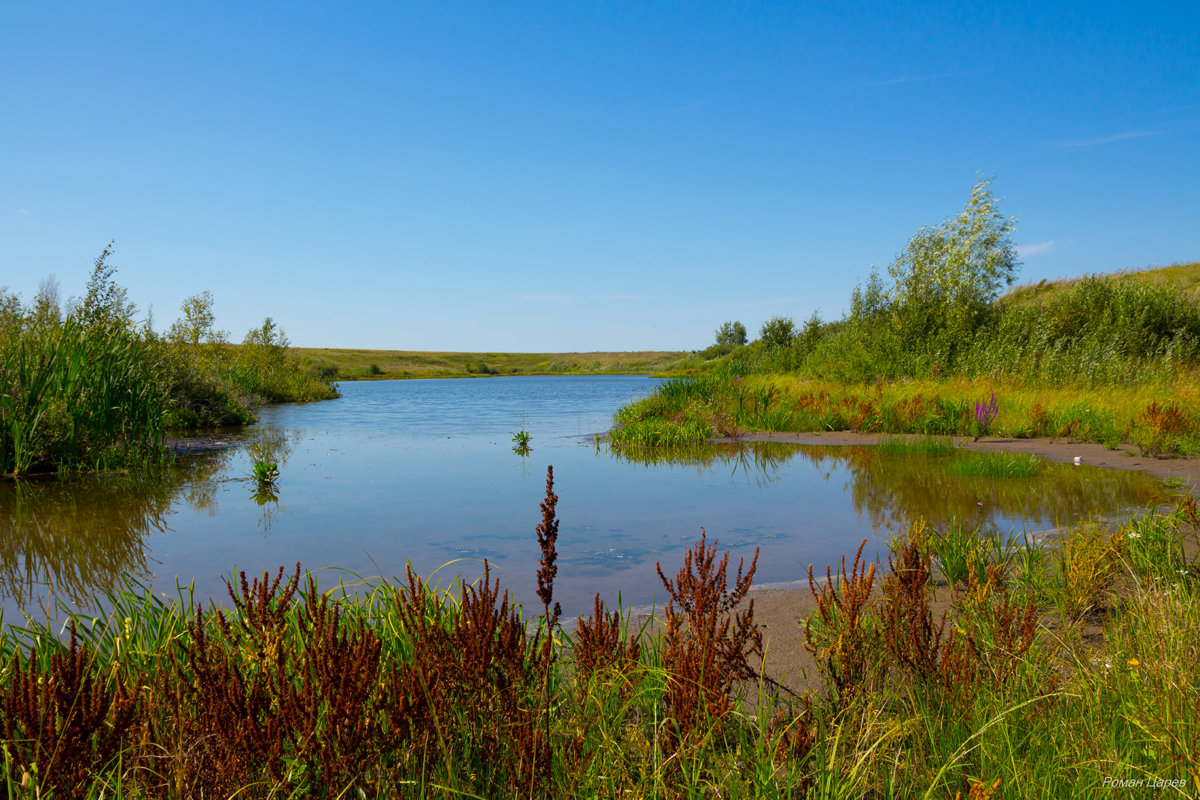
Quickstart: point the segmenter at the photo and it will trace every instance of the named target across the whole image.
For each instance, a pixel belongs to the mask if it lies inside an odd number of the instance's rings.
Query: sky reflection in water
[[[654,563],[673,574],[703,527],[737,558],[762,548],[756,585],[799,581],[811,561],[819,571],[867,538],[869,555],[883,557],[887,532],[921,514],[939,525],[955,516],[1015,529],[1043,529],[1089,513],[1111,514],[1162,497],[1156,481],[1142,474],[1054,464],[1037,480],[990,480],[949,475],[942,461],[885,455],[872,448],[763,444],[697,448],[666,456],[646,451],[611,451],[589,435],[609,428],[613,410],[654,387],[645,377],[616,376],[372,382],[345,384],[339,401],[262,409],[260,424],[238,436],[244,446],[186,457],[168,474],[47,483],[0,484],[0,590],[7,623],[46,604],[49,592],[73,606],[116,586],[127,574],[172,597],[176,583],[195,582],[197,599],[224,598],[223,575],[302,563],[328,585],[358,577],[402,576],[409,561],[422,576],[447,583],[459,574],[475,579],[487,558],[495,576],[527,607],[536,606],[537,526],[547,465],[554,465],[560,524],[557,596],[569,616],[590,607],[592,595],[644,607],[663,598]],[[280,466],[278,503],[254,498],[249,444],[256,444]],[[512,434],[523,429],[533,434],[528,456],[513,453]]]

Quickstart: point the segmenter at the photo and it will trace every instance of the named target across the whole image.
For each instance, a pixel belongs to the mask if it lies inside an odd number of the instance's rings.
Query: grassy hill
[[[329,378],[339,380],[455,377],[492,375],[680,373],[710,370],[718,363],[692,353],[675,351],[548,353],[448,352],[292,347],[289,352],[303,367],[323,370]],[[1097,277],[1119,283],[1170,286],[1180,290],[1200,306],[1200,262],[1196,262],[1039,282],[1015,287],[998,302],[1012,307],[1031,307],[1051,302],[1067,293],[1086,277]]]
[[[1184,292],[1193,302],[1200,304],[1200,262],[1183,264],[1175,264],[1163,267],[1149,267],[1088,276],[1082,276],[1051,281],[1043,280],[1035,284],[1026,284],[1015,287],[998,302],[1023,307],[1045,302],[1077,285],[1085,277],[1095,277],[1138,285],[1170,286]]]
[[[657,351],[566,353],[475,353],[291,347],[289,352],[302,366],[324,370],[337,380],[453,377],[492,375],[576,374],[625,374],[670,372],[681,368],[690,354],[685,352]]]

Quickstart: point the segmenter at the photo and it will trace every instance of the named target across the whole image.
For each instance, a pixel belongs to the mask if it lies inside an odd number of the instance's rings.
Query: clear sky
[[[570,351],[703,348],[723,320],[742,320],[753,333],[771,315],[839,317],[874,263],[884,270],[912,234],[961,210],[978,175],[993,175],[1004,213],[1017,216],[1022,282],[1200,259],[1200,2],[1158,3],[705,3],[217,2],[0,2],[0,283],[29,300],[50,273],[68,297],[80,295],[95,256],[114,239],[119,281],[161,329],[175,319],[184,298],[207,289],[215,294],[218,323],[236,339],[271,314],[297,345],[431,350]]]

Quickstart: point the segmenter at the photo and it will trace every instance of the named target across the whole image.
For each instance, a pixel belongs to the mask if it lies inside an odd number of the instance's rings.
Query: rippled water
[[[656,385],[646,377],[610,376],[397,381],[344,384],[342,398],[317,404],[265,408],[257,425],[238,436],[236,447],[185,457],[170,473],[53,483],[0,484],[0,590],[8,623],[24,609],[36,613],[54,598],[80,606],[130,575],[171,596],[176,583],[194,583],[199,598],[224,596],[222,578],[237,568],[253,572],[297,563],[320,572],[323,585],[359,577],[402,576],[407,562],[423,575],[446,583],[459,574],[475,579],[487,558],[497,576],[527,608],[534,604],[538,555],[535,533],[548,465],[554,465],[560,527],[557,595],[569,615],[589,608],[593,594],[642,606],[663,600],[654,564],[673,574],[703,527],[737,558],[761,548],[756,584],[798,581],[810,562],[822,568],[868,538],[870,555],[883,555],[888,530],[921,514],[938,523],[955,516],[1019,530],[1044,528],[1090,513],[1112,513],[1161,498],[1157,482],[1143,474],[1050,464],[1043,478],[998,480],[953,477],[939,460],[884,455],[872,448],[767,444],[701,448],[664,457],[643,451],[610,451],[591,436],[610,427],[612,411]],[[278,502],[264,501],[244,479],[252,466],[251,444],[280,463]],[[523,429],[532,433],[531,451],[525,458],[513,452],[512,434]]]

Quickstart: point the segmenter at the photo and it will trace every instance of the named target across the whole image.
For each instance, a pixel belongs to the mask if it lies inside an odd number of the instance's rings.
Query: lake
[[[615,409],[650,392],[658,381],[642,376],[550,376],[448,380],[377,381],[343,384],[337,401],[262,408],[258,424],[232,435],[232,446],[183,456],[172,469],[151,474],[46,482],[0,483],[0,590],[6,622],[47,612],[55,599],[78,608],[130,576],[171,598],[177,584],[194,584],[197,599],[224,598],[223,578],[242,568],[252,575],[301,562],[327,586],[360,578],[403,577],[406,565],[443,586],[459,575],[475,580],[486,558],[496,576],[528,610],[536,607],[537,541],[547,465],[553,465],[560,523],[556,596],[569,616],[590,609],[593,595],[642,608],[663,602],[656,564],[672,577],[703,528],[737,559],[760,549],[756,586],[802,581],[811,562],[819,572],[867,538],[868,554],[885,560],[887,534],[921,514],[940,525],[955,517],[1017,531],[1039,531],[1092,513],[1113,514],[1162,499],[1159,482],[1140,473],[1053,464],[1037,479],[983,479],[952,476],[938,459],[882,455],[876,448],[762,444],[696,448],[671,454],[610,449],[593,435],[609,429]],[[257,453],[280,464],[277,501],[255,494],[249,475]],[[513,434],[524,429],[532,434],[528,455],[514,453]]]

